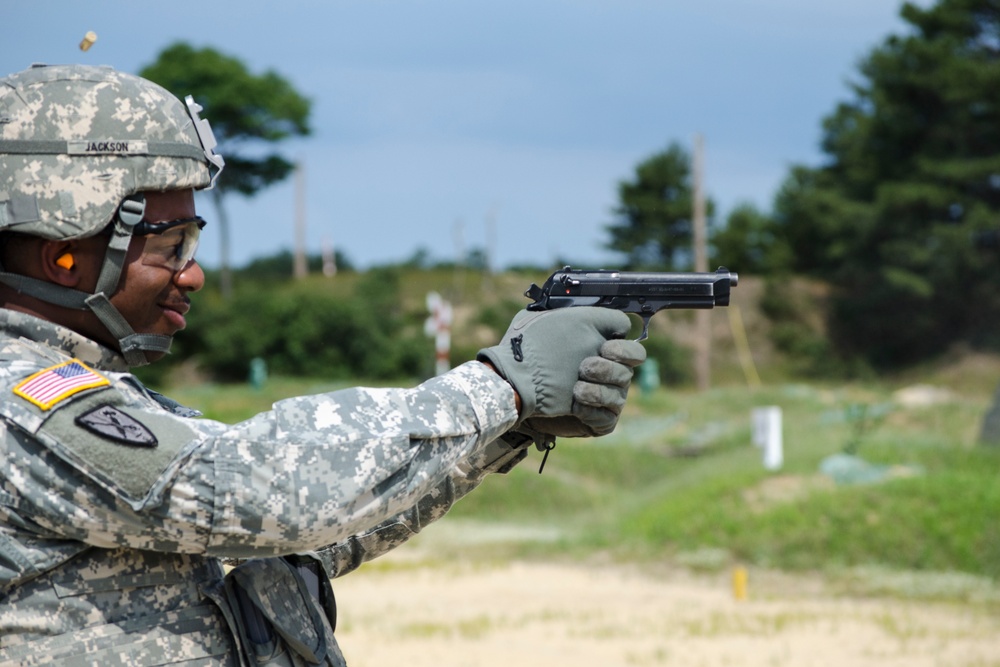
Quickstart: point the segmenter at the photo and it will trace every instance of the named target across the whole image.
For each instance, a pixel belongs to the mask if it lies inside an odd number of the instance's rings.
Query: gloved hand
[[[499,374],[511,383],[521,398],[520,417],[515,429],[520,425],[551,435],[594,435],[606,433],[613,429],[622,408],[632,373],[631,367],[645,359],[645,350],[638,342],[620,340],[630,329],[629,317],[616,310],[594,307],[579,307],[536,312],[522,311],[517,315],[499,345],[481,350],[476,358],[493,365]]]
[[[599,356],[589,357],[583,360],[579,369],[579,381],[574,385],[573,392],[574,401],[571,416],[551,417],[540,416],[527,419],[524,425],[533,430],[548,435],[564,437],[588,437],[605,435],[613,431],[624,406],[634,367],[642,363],[646,357],[646,349],[636,340],[607,340],[600,348]]]

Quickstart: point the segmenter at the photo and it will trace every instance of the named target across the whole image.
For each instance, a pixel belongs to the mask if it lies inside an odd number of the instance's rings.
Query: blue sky
[[[436,259],[451,259],[472,248],[490,248],[495,267],[527,262],[550,267],[560,256],[596,268],[615,259],[603,248],[619,181],[630,178],[637,163],[676,141],[690,148],[697,133],[705,145],[705,189],[716,202],[720,219],[743,201],[767,210],[791,163],[820,164],[820,120],[846,98],[859,60],[890,34],[905,31],[897,0],[659,0],[505,0],[337,0],[150,3],[133,0],[12,2],[5,8],[0,73],[19,71],[34,62],[105,64],[136,73],[174,40],[213,47],[243,60],[255,72],[273,68],[313,101],[313,137],[286,144],[284,154],[305,164],[305,206],[310,253],[330,242],[361,266],[402,260],[422,246]],[[233,229],[234,265],[294,244],[295,188],[291,180],[248,201],[235,196],[228,203]],[[207,266],[218,265],[218,234],[208,228],[198,257]],[[96,31],[99,41],[86,53],[77,48],[87,30]],[[199,211],[210,219],[214,214],[207,198]]]

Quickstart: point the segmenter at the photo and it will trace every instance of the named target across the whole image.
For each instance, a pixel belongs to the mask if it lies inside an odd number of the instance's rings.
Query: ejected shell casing
[[[97,34],[92,31],[88,31],[79,45],[80,51],[85,51],[89,50],[92,45],[97,41]]]

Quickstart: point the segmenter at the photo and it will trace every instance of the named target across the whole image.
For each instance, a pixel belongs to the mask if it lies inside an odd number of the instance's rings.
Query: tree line
[[[770,281],[763,308],[775,321],[779,346],[806,359],[814,373],[893,370],[926,360],[960,344],[988,350],[1000,349],[1000,254],[1000,6],[998,0],[941,0],[927,9],[905,2],[899,11],[908,28],[873,48],[858,66],[849,101],[838,104],[822,121],[823,165],[791,167],[767,212],[745,203],[717,221],[714,202],[707,200],[712,260],[747,275],[763,275]],[[248,196],[288,176],[294,165],[277,153],[262,151],[259,145],[309,133],[310,103],[275,72],[253,75],[238,61],[213,51],[175,44],[141,73],[171,89],[194,92],[205,104],[229,164],[215,203],[230,191]],[[622,268],[637,270],[691,270],[692,202],[691,155],[676,141],[637,165],[632,177],[618,184],[618,204],[607,227],[607,247],[622,256]],[[821,336],[801,324],[802,296],[789,293],[787,276],[803,276],[828,285],[825,299],[826,327]],[[230,292],[227,263],[222,261],[222,292]]]
[[[749,205],[740,206],[712,230],[712,257],[734,270],[771,277],[776,290],[782,276],[799,273],[830,284],[826,345],[814,348],[818,359],[833,352],[848,365],[855,361],[875,370],[898,368],[931,358],[958,344],[994,350],[1000,348],[1000,258],[996,251],[1000,218],[1000,4],[994,0],[943,0],[925,9],[906,2],[899,13],[909,27],[905,34],[890,36],[861,61],[849,101],[840,104],[822,120],[822,166],[792,166],[774,199],[771,212]],[[621,253],[628,268],[687,270],[690,266],[692,191],[689,154],[676,143],[639,164],[632,179],[621,183],[608,247]],[[780,307],[781,294],[772,294],[773,306]]]

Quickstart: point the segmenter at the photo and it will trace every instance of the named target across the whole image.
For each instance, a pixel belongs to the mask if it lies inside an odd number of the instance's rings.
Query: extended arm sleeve
[[[357,569],[360,565],[382,555],[404,543],[428,525],[444,516],[456,502],[478,486],[489,473],[505,473],[525,458],[527,451],[523,442],[501,437],[478,451],[452,470],[452,474],[410,508],[372,528],[322,550],[317,555],[324,563],[329,577],[338,577]]]
[[[174,423],[150,428],[163,441],[180,433],[186,440],[141,498],[120,491],[136,477],[111,470],[91,474],[85,463],[74,461],[81,448],[57,456],[55,443],[39,446],[46,437],[44,426],[34,437],[15,438],[22,450],[8,459],[24,469],[23,518],[38,527],[31,532],[46,532],[100,546],[115,546],[238,557],[257,557],[313,550],[346,541],[408,512],[422,513],[430,498],[450,485],[456,490],[480,479],[476,462],[490,456],[491,446],[517,419],[511,386],[483,365],[473,361],[411,389],[353,389],[280,401],[271,410],[235,425],[176,417]],[[146,425],[161,423],[165,418],[126,405],[121,408]],[[120,461],[128,465],[130,450],[125,449]]]

